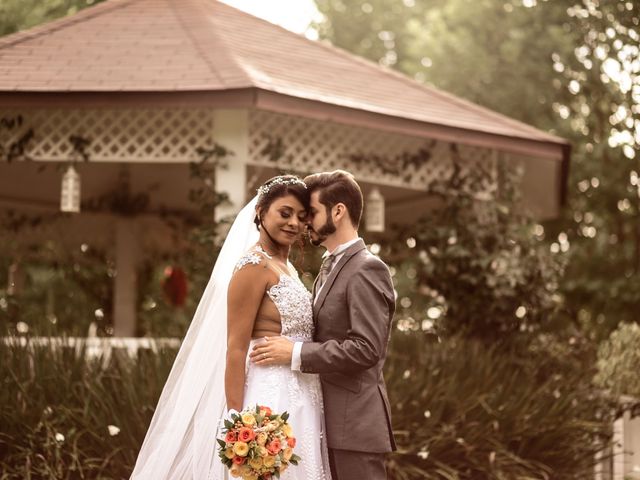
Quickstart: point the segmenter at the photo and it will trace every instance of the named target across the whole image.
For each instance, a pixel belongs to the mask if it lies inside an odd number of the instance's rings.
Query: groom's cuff
[[[294,344],[291,361],[291,370],[296,371],[300,371],[301,367],[301,353],[303,342],[295,342]]]

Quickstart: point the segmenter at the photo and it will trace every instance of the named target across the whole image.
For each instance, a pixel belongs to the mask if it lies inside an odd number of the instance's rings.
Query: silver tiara
[[[277,177],[276,179],[261,186],[257,189],[257,193],[259,197],[266,195],[273,186],[278,185],[294,185],[298,184],[306,188],[306,184],[301,180],[297,178],[289,178]]]

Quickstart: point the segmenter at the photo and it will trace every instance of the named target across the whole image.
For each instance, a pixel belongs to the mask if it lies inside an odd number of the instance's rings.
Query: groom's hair
[[[352,224],[357,230],[361,219],[363,208],[363,196],[360,187],[351,173],[343,170],[337,170],[330,172],[323,172],[310,175],[304,178],[309,196],[315,191],[319,191],[319,200],[325,207],[328,213],[337,203],[343,203],[347,210]]]

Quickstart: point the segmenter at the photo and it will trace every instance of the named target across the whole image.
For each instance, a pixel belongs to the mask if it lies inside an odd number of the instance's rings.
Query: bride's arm
[[[227,348],[225,378],[225,391],[228,408],[240,411],[243,407],[246,357],[257,313],[266,290],[268,282],[268,271],[265,267],[263,259],[259,264],[248,264],[240,268],[234,275],[230,281],[227,298]]]

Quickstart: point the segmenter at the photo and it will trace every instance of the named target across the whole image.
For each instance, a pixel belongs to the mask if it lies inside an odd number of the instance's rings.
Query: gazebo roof
[[[95,99],[118,95],[122,98],[177,98],[237,107],[252,107],[379,128],[409,134],[505,149],[547,158],[568,160],[568,143],[563,139],[431,87],[423,85],[398,73],[323,43],[310,40],[214,0],[108,0],[71,16],[0,38],[0,105],[30,104],[46,100],[61,103],[61,91],[69,98]]]

